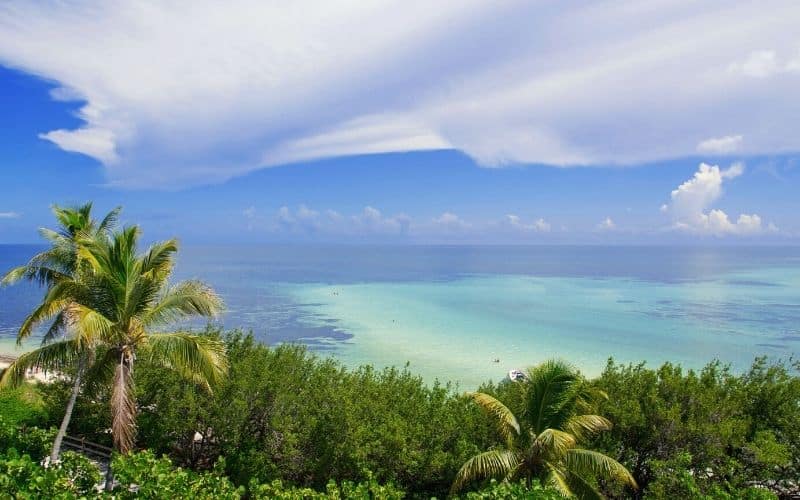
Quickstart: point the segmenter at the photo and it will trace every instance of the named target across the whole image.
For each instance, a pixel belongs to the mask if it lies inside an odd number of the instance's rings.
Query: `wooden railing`
[[[77,451],[87,456],[92,457],[106,461],[110,459],[113,449],[109,447],[88,441],[83,438],[78,438],[70,436],[64,436],[62,443],[62,448]]]

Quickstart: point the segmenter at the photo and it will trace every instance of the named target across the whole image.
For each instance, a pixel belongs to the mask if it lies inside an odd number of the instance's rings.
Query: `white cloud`
[[[255,207],[254,206],[250,206],[242,211],[242,214],[248,219],[252,219],[255,217],[257,212]]]
[[[52,142],[65,151],[80,153],[90,156],[108,165],[112,165],[118,161],[118,157],[115,150],[114,131],[92,127],[84,127],[73,130],[67,130],[61,129],[39,134],[40,138],[45,139]]]
[[[740,74],[745,76],[759,79],[766,78],[782,73],[791,73],[800,72],[800,53],[793,59],[781,60],[774,50],[757,50],[752,52],[742,61],[731,63],[728,68],[728,72]]]
[[[275,215],[274,220],[275,224],[269,229],[293,234],[309,234],[341,236],[354,235],[360,236],[371,235],[402,235],[407,233],[411,221],[409,217],[403,214],[388,217],[383,215],[379,210],[369,206],[365,207],[361,213],[349,216],[345,216],[333,210],[328,210],[323,213],[301,204],[297,209],[293,210],[286,206],[281,207]]]
[[[445,212],[433,219],[433,225],[439,229],[449,232],[459,232],[471,227],[471,224],[465,221],[455,214],[450,212]]]
[[[525,232],[550,232],[551,228],[551,224],[546,221],[542,218],[537,219],[529,224],[523,222],[519,216],[512,214],[505,215],[505,223],[511,228]]]
[[[607,217],[597,225],[596,228],[599,231],[613,231],[616,229],[616,225],[614,221],[609,217]]]
[[[736,73],[755,78],[765,78],[777,73],[780,69],[775,51],[770,50],[758,50],[750,53],[744,61],[731,63],[728,68],[730,72]]]
[[[702,153],[715,154],[726,154],[738,151],[742,145],[743,135],[731,135],[717,138],[711,138],[700,142],[697,146],[697,151]]]
[[[490,166],[519,163],[582,164],[628,164],[694,154],[698,138],[717,136],[720,123],[737,123],[738,133],[748,138],[739,151],[744,154],[798,151],[800,138],[795,132],[800,57],[794,57],[800,13],[795,0],[689,2],[681,0],[639,6],[620,0],[555,4],[545,9],[536,2],[423,1],[301,1],[288,4],[251,0],[175,2],[106,2],[99,0],[40,2],[9,0],[0,4],[0,63],[59,83],[54,99],[87,101],[78,115],[85,123],[74,130],[43,130],[42,136],[64,149],[92,156],[106,165],[110,185],[178,187],[219,181],[266,166],[336,155],[453,147]],[[754,78],[742,76],[766,76],[777,71],[787,78]]]
[[[720,236],[731,234],[738,235],[751,235],[761,233],[767,230],[774,232],[778,230],[772,223],[765,227],[760,216],[756,214],[741,214],[735,222],[730,220],[727,214],[719,209],[711,209],[712,205],[721,198],[723,191],[722,186],[725,181],[741,176],[744,171],[744,164],[735,163],[725,170],[718,166],[701,163],[695,175],[672,191],[670,203],[662,205],[661,210],[672,218],[674,228],[683,231],[701,234]]]
[[[7,211],[9,212],[0,212],[0,219],[9,219],[18,218],[22,215],[20,213],[11,211]]]

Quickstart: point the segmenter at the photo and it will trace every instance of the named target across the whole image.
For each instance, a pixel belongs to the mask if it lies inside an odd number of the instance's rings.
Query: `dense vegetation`
[[[337,498],[333,492],[380,491],[378,497],[391,498],[403,491],[407,498],[445,497],[462,463],[479,452],[502,447],[506,442],[478,406],[451,385],[427,385],[407,370],[361,368],[349,371],[333,360],[320,358],[297,346],[266,347],[239,331],[223,336],[230,360],[229,377],[212,393],[182,381],[180,375],[157,365],[141,363],[135,374],[140,421],[134,448],[150,451],[117,458],[118,478],[152,488],[194,487],[219,488],[258,497],[311,498],[311,489],[320,492],[320,498]],[[774,493],[794,488],[800,472],[800,379],[795,365],[758,359],[747,373],[735,374],[716,362],[697,372],[667,364],[657,369],[610,362],[603,374],[587,383],[609,395],[598,402],[597,413],[609,419],[614,425],[585,444],[619,461],[631,471],[640,489],[621,489],[610,482],[599,485],[605,495],[656,498],[774,498]],[[110,412],[102,394],[79,396],[69,433],[109,444]],[[557,498],[559,493],[534,481],[529,487],[523,483],[473,483],[471,498]],[[37,387],[41,396],[30,413],[38,424],[56,424],[71,388],[69,379]],[[480,388],[502,401],[514,401],[515,383],[503,382]],[[0,449],[26,447],[2,442]],[[172,462],[156,459],[165,454]]]

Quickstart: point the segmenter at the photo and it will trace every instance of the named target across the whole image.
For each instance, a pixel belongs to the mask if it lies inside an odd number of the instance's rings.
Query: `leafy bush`
[[[751,487],[737,488],[728,485],[710,484],[697,479],[703,472],[691,470],[692,457],[687,453],[681,453],[669,461],[654,461],[652,465],[654,473],[654,480],[650,483],[646,492],[646,497],[657,499],[688,498],[703,500],[776,500],[778,497],[767,489]]]
[[[0,390],[0,416],[8,423],[15,425],[42,426],[46,424],[48,420],[48,416],[40,394],[37,385],[26,383],[16,388],[7,388]]]
[[[84,457],[70,452],[65,452],[61,463],[48,468],[44,468],[27,454],[21,456],[16,450],[12,449],[7,451],[4,455],[0,455],[0,491],[14,498],[40,498],[69,499],[92,494],[94,486],[100,479],[100,473],[96,466]]]
[[[628,467],[643,490],[655,498],[680,497],[691,494],[740,495],[754,482],[800,476],[800,379],[790,372],[798,368],[780,363],[768,364],[764,358],[758,358],[748,372],[737,376],[718,362],[711,363],[698,372],[667,363],[657,369],[648,369],[643,365],[618,365],[610,361],[604,372],[594,383],[610,396],[600,411],[614,423],[614,430],[599,437],[594,445],[612,455]],[[691,474],[691,480],[685,479],[685,474]]]
[[[43,429],[35,427],[19,426],[6,422],[2,416],[0,416],[0,452],[11,449],[18,450],[30,456],[34,461],[39,461],[49,454],[56,433],[56,429]]]
[[[251,481],[248,490],[250,498],[257,499],[296,500],[328,500],[351,499],[365,499],[398,500],[404,498],[404,493],[390,485],[379,485],[373,478],[366,482],[356,483],[345,481],[339,484],[332,480],[328,482],[323,493],[309,488],[285,486],[281,480],[275,480],[267,484],[258,484],[255,480]]]
[[[172,461],[165,457],[157,458],[150,450],[142,452],[115,456],[112,462],[113,477],[118,483],[113,492],[115,498],[171,498],[222,499],[239,499],[243,493],[243,488],[237,488],[223,474],[224,462],[219,462],[211,473],[197,473],[173,466]]]
[[[469,492],[463,497],[467,500],[503,500],[510,499],[533,500],[562,500],[563,498],[558,491],[551,488],[544,487],[537,481],[533,481],[530,487],[526,486],[524,482],[517,483],[499,482],[495,480],[491,480],[487,487],[477,492]]]
[[[195,468],[207,468],[221,455],[227,459],[227,471],[236,484],[248,484],[252,479],[268,484],[274,479],[322,490],[330,480],[367,482],[371,476],[381,483],[393,483],[402,489],[425,495],[445,495],[456,471],[466,459],[489,444],[489,427],[483,415],[447,385],[428,385],[407,370],[389,369],[378,371],[366,366],[350,371],[334,360],[316,358],[301,347],[288,345],[272,348],[257,343],[250,335],[235,333],[226,338],[231,366],[226,382],[211,395],[180,381],[169,372],[140,363],[136,373],[141,411],[139,418],[139,445],[174,457],[177,463]],[[193,440],[197,431],[201,435],[198,441]]]

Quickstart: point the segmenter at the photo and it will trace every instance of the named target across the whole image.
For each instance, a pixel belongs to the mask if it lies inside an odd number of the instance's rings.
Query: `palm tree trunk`
[[[71,395],[66,407],[64,416],[53,443],[50,456],[50,464],[54,463],[58,461],[63,439],[66,434],[68,426],[70,422],[75,403],[80,390],[83,372],[85,368],[88,356],[88,353],[83,353],[80,358],[75,376],[73,388]]]

